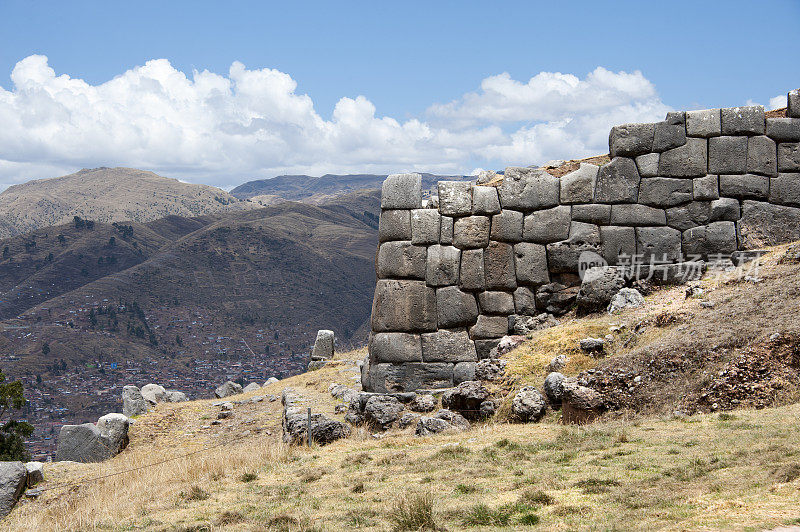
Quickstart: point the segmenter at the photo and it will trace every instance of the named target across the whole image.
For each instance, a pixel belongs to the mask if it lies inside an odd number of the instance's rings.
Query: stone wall
[[[669,113],[663,122],[615,126],[609,135],[610,162],[600,167],[585,163],[559,179],[541,168],[507,168],[502,176],[470,182],[439,182],[438,201],[423,202],[419,174],[390,175],[383,184],[377,263],[378,278],[373,304],[369,359],[363,371],[364,389],[380,392],[448,387],[473,378],[476,361],[486,357],[519,316],[560,311],[577,289],[579,257],[586,251],[595,253],[612,266],[633,257],[642,264],[679,263],[800,239],[800,90],[789,93],[786,118],[767,118],[761,106]]]

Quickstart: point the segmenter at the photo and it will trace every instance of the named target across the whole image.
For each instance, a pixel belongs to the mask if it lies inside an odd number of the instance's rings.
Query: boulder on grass
[[[25,463],[25,467],[27,474],[27,486],[32,487],[44,480],[43,467],[42,462],[33,461]]]
[[[562,422],[565,424],[586,424],[591,422],[598,418],[604,412],[604,406],[601,395],[595,390],[578,384],[577,379],[572,378],[563,380],[562,387],[563,391],[562,398]]]
[[[624,269],[620,267],[607,266],[589,268],[585,274],[577,296],[578,309],[583,313],[588,313],[595,312],[606,309],[614,296],[625,286]]]
[[[638,290],[631,288],[622,288],[612,299],[608,307],[608,312],[611,314],[616,314],[628,308],[638,308],[644,305],[645,301],[643,295]]]
[[[479,419],[482,417],[480,413],[481,404],[490,397],[489,391],[482,385],[480,381],[465,381],[442,395],[442,406],[446,409],[460,414],[465,418],[469,420]]]
[[[129,385],[123,387],[122,397],[123,401],[123,414],[128,417],[131,417],[146,414],[150,408],[150,404],[142,395],[138,387]]]
[[[462,432],[470,429],[470,423],[462,416],[456,413],[446,409],[441,409],[434,416],[430,417],[423,416],[419,420],[415,432],[416,436],[425,436],[445,432]]]
[[[151,405],[155,405],[160,402],[164,401],[166,394],[165,388],[157,384],[150,383],[146,385],[141,388],[141,394]]]
[[[103,436],[97,426],[91,422],[79,425],[66,425],[62,426],[57,442],[56,461],[71,461],[85,463],[101,462],[113,456],[112,447],[108,439]]]
[[[546,412],[546,401],[540,392],[535,387],[530,386],[521,388],[512,401],[512,413],[514,420],[522,422],[536,422],[540,420]]]
[[[381,430],[387,430],[393,423],[399,419],[400,413],[405,409],[397,398],[387,395],[375,395],[368,398],[364,410],[365,421],[370,424],[373,428]]]
[[[129,438],[128,434],[129,428],[129,420],[126,416],[116,413],[110,413],[98,418],[97,427],[102,438],[104,438],[107,445],[112,456],[117,454],[127,446],[129,442]]]
[[[10,513],[25,488],[27,477],[27,473],[25,465],[21,462],[17,461],[11,461],[9,462],[0,462],[0,518],[4,517]]]
[[[547,376],[544,382],[543,388],[545,396],[554,408],[560,408],[561,406],[563,391],[563,381],[565,380],[565,376],[561,373],[557,372],[550,372]]]
[[[259,390],[261,387],[258,383],[252,382],[243,388],[243,393],[247,393],[253,391]]]
[[[216,398],[222,398],[234,395],[241,394],[243,390],[242,386],[232,381],[228,381],[216,388],[214,393]]]

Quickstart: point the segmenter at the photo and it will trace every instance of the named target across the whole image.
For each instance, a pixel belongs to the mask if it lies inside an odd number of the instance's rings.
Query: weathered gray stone
[[[639,155],[653,151],[653,144],[655,129],[655,124],[651,123],[637,123],[633,124],[625,124],[612,127],[609,136],[609,151],[612,158],[617,157],[629,157]]]
[[[423,208],[427,209],[431,209],[438,210],[439,206],[439,200],[438,195],[430,195],[427,199],[423,199],[423,205],[422,203]]]
[[[253,382],[252,382],[243,388],[243,393],[247,393],[258,390],[262,387],[257,383]]]
[[[669,112],[664,122],[655,123],[655,132],[652,151],[657,152],[661,152],[684,145],[686,142],[686,114],[683,112]]]
[[[658,209],[641,204],[621,204],[612,206],[611,217],[611,225],[638,226],[649,226],[666,225],[666,212],[662,209]],[[691,182],[687,180],[670,180],[673,181],[682,181],[691,187]],[[649,178],[649,180],[659,178]]]
[[[462,289],[472,291],[485,289],[484,258],[484,253],[483,249],[463,250],[461,257],[460,281],[459,285]]]
[[[461,291],[458,287],[452,286],[442,288],[438,288],[436,296],[437,302],[438,324],[439,328],[449,328],[463,326],[468,326],[474,324],[477,319],[478,313],[478,308],[474,295]]]
[[[786,113],[787,117],[800,118],[800,89],[796,89],[789,92],[787,98],[787,111]]]
[[[526,285],[539,286],[550,282],[548,268],[546,249],[543,245],[525,242],[516,244],[514,248],[515,269],[518,283]]]
[[[484,387],[480,381],[464,381],[451,390],[446,391],[442,396],[442,405],[444,408],[457,413],[470,420],[475,420],[481,417],[479,413],[481,404],[490,397],[489,391]]]
[[[371,368],[369,378],[370,390],[374,392],[383,393],[412,391],[420,389],[434,389],[451,387],[453,382],[453,363],[420,363],[390,364],[376,364]]]
[[[795,206],[800,206],[800,173],[780,173],[778,177],[771,180],[770,185],[770,192],[769,199],[770,203],[774,203],[782,205]]]
[[[576,300],[580,311],[584,313],[600,311],[606,308],[614,295],[625,285],[625,278],[624,271],[621,267],[608,266],[604,267],[596,267],[588,269],[585,273]]]
[[[436,397],[430,394],[417,394],[415,398],[409,404],[409,409],[415,412],[430,412],[436,409],[437,401]]]
[[[428,248],[427,254],[426,271],[426,280],[428,285],[435,287],[453,285],[457,285],[459,280],[460,250],[454,246],[433,245]]]
[[[535,293],[530,288],[520,286],[515,290],[513,296],[515,311],[518,315],[528,315],[532,316],[537,314]]]
[[[166,395],[166,391],[163,387],[157,384],[151,383],[147,384],[141,388],[141,393],[144,399],[148,401],[151,405],[155,405],[160,402],[164,401]]]
[[[607,309],[610,314],[615,314],[629,308],[638,308],[643,306],[645,302],[644,298],[640,292],[635,289],[629,288],[623,288],[614,295]]]
[[[708,174],[707,161],[707,140],[700,138],[688,138],[686,144],[680,147],[665,151],[660,155],[659,164],[659,175],[667,177],[700,177]]]
[[[553,208],[534,212],[524,218],[523,237],[525,241],[544,244],[555,242],[566,239],[569,233],[569,227],[571,219],[571,214],[570,207],[566,206],[561,206]]]
[[[150,405],[143,397],[138,387],[129,385],[123,387],[122,397],[123,401],[123,414],[128,417],[131,417],[145,414],[150,410]]]
[[[777,142],[800,142],[800,119],[796,118],[766,118],[766,135]]]
[[[620,263],[621,256],[629,262],[636,253],[636,245],[635,230],[633,227],[611,226],[600,227],[602,256],[609,265],[616,265]]]
[[[499,338],[508,334],[508,318],[504,316],[492,316],[480,315],[476,324],[470,330],[470,337],[474,339],[484,339]]]
[[[800,171],[800,143],[780,143],[778,146],[778,170],[781,172],[796,172]]]
[[[477,361],[477,356],[474,344],[470,338],[466,331],[453,331],[441,329],[435,332],[422,334],[422,355],[424,363],[437,362],[447,362],[451,363],[464,362],[473,362]]]
[[[741,215],[739,201],[732,198],[721,198],[711,202],[710,222],[723,221],[731,221],[733,222],[738,221]]]
[[[545,399],[539,391],[534,386],[526,386],[519,390],[513,399],[511,409],[514,420],[521,422],[536,422],[540,420],[546,412],[546,403]]]
[[[561,373],[554,371],[547,375],[543,387],[544,395],[555,408],[560,408],[563,391],[563,383],[565,376]]]
[[[567,424],[584,424],[592,422],[602,414],[605,408],[601,395],[595,390],[578,384],[577,379],[573,377],[565,379],[562,383],[562,423]]]
[[[467,381],[471,381],[475,380],[476,362],[459,362],[454,365],[454,371],[453,376],[454,384],[458,385],[459,384]],[[474,343],[473,348],[474,350]]]
[[[129,442],[128,429],[129,431],[129,419],[122,414],[116,413],[110,413],[98,418],[97,427],[109,451],[112,456],[117,454],[127,446]]]
[[[498,314],[507,316],[514,313],[514,305],[513,296],[510,292],[490,291],[486,291],[478,294],[480,310],[482,314]]]
[[[27,487],[31,488],[44,480],[44,471],[42,462],[35,461],[31,461],[24,464],[27,476]],[[4,492],[3,488],[4,482],[0,480],[0,493]],[[2,514],[2,510],[0,508],[0,514]]]
[[[484,270],[486,282],[487,289],[515,289],[517,285],[514,264],[514,258],[513,247],[506,243],[491,241],[489,245],[484,251]]]
[[[393,174],[388,176],[384,181],[382,186],[381,205],[381,209],[414,209],[422,207],[421,184],[421,175],[416,173],[409,173],[405,174]]]
[[[561,187],[560,196],[560,202],[563,204],[586,203],[591,203],[593,200],[595,185],[599,170],[598,166],[586,163],[581,163],[579,169],[562,176],[560,182]]]
[[[398,422],[398,428],[402,430],[417,424],[421,416],[420,414],[411,412],[405,412],[400,418]]]
[[[774,205],[768,203],[746,200],[742,204],[742,216],[738,223],[741,249],[755,249],[787,243],[800,239],[800,209],[786,206]]]
[[[5,462],[0,462],[0,519],[9,514],[22,494],[25,489],[27,476],[25,465],[19,461],[9,461]]]
[[[655,177],[651,178],[641,179],[638,201],[643,204],[661,207],[672,207],[692,200],[692,181],[685,179]]]
[[[708,172],[714,174],[742,174],[746,172],[747,164],[747,155],[748,141],[747,137],[741,136],[722,136],[708,139]]]
[[[635,157],[636,166],[641,177],[654,177],[658,176],[659,153],[649,153]]]
[[[504,179],[499,189],[500,202],[503,209],[512,209],[528,211],[553,207],[559,204],[560,183],[558,179],[541,169],[529,168],[510,167],[505,170]]]
[[[707,271],[707,264],[704,260],[696,261],[686,260],[688,261],[670,264],[662,264],[658,265],[653,268],[653,274],[650,280],[653,284],[660,285],[680,285],[692,281],[700,280]],[[649,268],[642,269],[642,273],[647,273]]]
[[[436,330],[437,325],[436,293],[434,289],[426,286],[425,282],[409,280],[377,280],[372,310],[372,330],[376,332],[415,332]]]
[[[412,235],[410,217],[410,211],[406,210],[385,210],[381,212],[379,223],[379,241],[382,242],[397,240],[411,240]]]
[[[366,422],[373,428],[379,430],[387,430],[399,419],[400,413],[405,409],[398,399],[389,395],[372,395],[367,401],[364,410],[364,417]]]
[[[184,402],[188,401],[186,394],[182,392],[173,390],[167,390],[165,400],[167,402],[175,403],[178,402]]]
[[[636,227],[637,250],[637,254],[641,256],[643,264],[647,264],[651,262],[651,257],[656,263],[663,262],[675,262],[681,257],[681,232],[670,227]]]
[[[572,243],[581,244],[585,243],[599,245],[600,243],[600,233],[598,225],[574,221],[570,225],[570,230],[568,240]]]
[[[451,216],[462,216],[471,214],[472,210],[472,187],[471,183],[464,181],[438,181],[439,208],[439,212],[444,215]]]
[[[536,290],[536,300],[537,308],[544,312],[557,316],[560,316],[568,312],[575,304],[576,298],[579,288],[577,287],[568,287],[559,283],[550,283],[541,287]]]
[[[610,223],[612,205],[606,204],[584,204],[582,205],[572,205],[572,220],[582,222],[602,225],[606,225]]]
[[[770,181],[769,177],[750,174],[744,174],[742,175],[720,175],[720,195],[724,197],[743,198],[766,199],[769,195],[769,189]]]
[[[693,200],[714,200],[719,199],[719,181],[717,175],[706,175],[708,176],[693,179]]]
[[[509,242],[518,242],[522,240],[523,234],[523,212],[506,209],[499,214],[492,217],[491,228],[491,239],[496,241]]]
[[[214,393],[216,398],[222,398],[234,395],[240,394],[244,391],[241,385],[232,381],[228,381],[223,384],[217,387]]]
[[[504,376],[507,365],[507,361],[499,358],[485,358],[476,363],[476,380],[487,381],[496,381],[500,379]]]
[[[687,135],[694,137],[712,137],[721,135],[721,109],[706,109],[708,110],[688,111],[686,114],[686,125]]]
[[[615,157],[607,164],[600,168],[596,182],[594,201],[598,203],[636,203],[638,199],[638,194],[640,178],[636,165],[633,159],[622,157]]]
[[[492,352],[496,349],[499,343],[500,338],[495,338],[491,339],[477,339],[474,341],[476,349],[477,354],[479,359],[486,359],[492,356]]]
[[[415,209],[411,211],[412,244],[435,244],[439,242],[440,238],[441,215],[435,209]]]
[[[764,136],[754,136],[748,137],[747,160],[747,172],[752,173],[766,175],[773,177],[777,175],[776,143],[768,137]]]
[[[113,456],[112,450],[106,439],[102,437],[100,430],[92,423],[87,423],[80,425],[63,425],[59,434],[56,453],[56,461],[72,461],[84,463],[101,462]]]
[[[473,189],[473,214],[486,215],[495,214],[501,212],[499,198],[497,188],[492,186],[475,186]]]
[[[418,422],[415,432],[416,436],[428,436],[433,434],[449,432],[463,432],[469,430],[470,424],[464,417],[457,413],[442,409],[437,412],[434,417],[430,417],[422,416]]]
[[[335,335],[333,331],[329,330],[318,330],[311,355],[312,360],[319,360],[332,358],[334,353]]]
[[[407,241],[391,241],[380,244],[377,259],[377,272],[378,278],[400,278],[425,279],[426,267],[427,247],[414,245]]]
[[[482,248],[488,245],[490,229],[490,218],[486,216],[467,216],[455,220],[454,229],[453,245],[461,249],[470,248]]]
[[[690,228],[707,224],[710,220],[711,207],[709,201],[695,201],[686,205],[667,209],[667,225],[680,231],[684,231]]]
[[[744,107],[726,108],[721,109],[721,127],[723,135],[763,135],[765,131],[765,111],[763,106],[742,106]]]
[[[454,218],[447,216],[442,216],[441,219],[440,240],[440,244],[447,245],[451,245],[453,240],[454,228]]]
[[[736,228],[733,222],[724,221],[711,223],[707,226],[702,226],[690,229],[682,234],[683,252],[685,256],[694,260],[700,259],[707,260],[709,256],[720,255],[728,256],[737,250],[737,241]]]
[[[376,363],[383,363],[422,362],[422,347],[420,335],[405,333],[400,333],[390,332],[388,333],[374,333],[370,336],[369,347],[369,352]]]
[[[552,273],[577,273],[581,255],[585,252],[589,251],[599,255],[601,240],[599,226],[578,222],[572,222],[570,226],[570,234],[567,240],[547,245],[548,268]]]
[[[479,185],[485,185],[489,183],[493,182],[502,177],[502,176],[497,174],[497,172],[490,170],[483,170],[479,172],[476,178],[476,183]]]

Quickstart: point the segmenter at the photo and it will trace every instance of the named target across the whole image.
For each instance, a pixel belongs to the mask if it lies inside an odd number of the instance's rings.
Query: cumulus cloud
[[[309,96],[296,93],[297,83],[290,75],[273,69],[249,69],[236,61],[226,75],[198,70],[188,76],[163,59],[152,60],[97,86],[52,70],[45,56],[33,55],[18,62],[11,74],[12,87],[0,90],[0,180],[5,185],[34,178],[55,176],[88,166],[128,166],[147,169],[169,176],[226,187],[254,177],[270,177],[281,173],[384,172],[415,170],[448,173],[467,173],[476,167],[499,168],[512,164],[532,164],[555,158],[570,158],[606,152],[608,128],[617,123],[660,120],[668,109],[660,100],[652,84],[640,73],[612,72],[599,67],[582,79],[573,75],[542,72],[523,83],[503,74],[483,79],[479,90],[448,103],[432,105],[422,117],[403,120],[382,116],[366,96],[340,98],[329,120],[321,117]]]

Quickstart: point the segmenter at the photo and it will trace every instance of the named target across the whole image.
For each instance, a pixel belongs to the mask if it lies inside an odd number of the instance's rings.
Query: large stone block
[[[706,175],[708,176],[693,179],[693,200],[714,200],[719,199],[719,180],[717,175]]]
[[[709,173],[716,174],[722,173],[729,174],[745,173],[747,164],[747,149],[748,141],[747,137],[741,136],[723,136],[708,139],[708,169]]]
[[[667,209],[667,225],[682,232],[693,227],[701,225],[705,225],[710,222],[711,206],[709,201],[695,201],[686,205]]]
[[[471,291],[484,290],[486,286],[484,270],[484,249],[471,249],[462,251],[461,261],[460,280],[460,288]]]
[[[800,142],[800,118],[766,118],[766,135],[777,142]]]
[[[794,206],[800,206],[800,173],[780,173],[778,177],[771,180],[770,189],[769,201],[776,204]]]
[[[649,153],[635,157],[636,166],[641,177],[654,177],[658,176],[659,153]]]
[[[422,207],[421,182],[421,175],[416,173],[408,173],[404,174],[393,174],[388,176],[382,184],[381,209],[414,209]]]
[[[599,169],[596,165],[585,163],[581,163],[579,169],[562,176],[560,182],[561,187],[560,200],[562,204],[589,203],[593,202],[594,190]]]
[[[504,179],[499,189],[500,202],[503,209],[514,209],[524,211],[531,211],[553,207],[559,204],[560,188],[560,180],[541,169],[510,167],[505,170]]]
[[[787,98],[787,117],[800,118],[800,89],[796,89],[789,92]]]
[[[582,244],[586,243],[591,244],[600,244],[600,231],[598,225],[574,221],[570,223],[570,230],[568,239],[571,243],[578,244]]]
[[[451,216],[462,216],[471,214],[472,210],[472,183],[464,181],[438,181],[439,208],[439,212],[444,215]]]
[[[609,136],[609,150],[612,158],[620,156],[625,157],[637,156],[645,153],[652,152],[655,129],[655,124],[651,123],[637,123],[633,124],[626,124],[612,127]]]
[[[800,171],[800,143],[780,143],[778,146],[778,170],[781,172],[795,172]]]
[[[633,227],[611,226],[600,227],[601,241],[601,254],[609,265],[616,265],[620,264],[620,257],[627,258],[628,262],[636,253],[636,241],[635,230]]]
[[[373,333],[370,337],[368,349],[373,363],[387,363],[422,362],[422,347],[420,335],[416,334],[389,332],[387,333]]]
[[[440,239],[441,215],[435,209],[415,209],[411,211],[412,244],[434,244],[439,243]]]
[[[60,430],[56,453],[56,461],[71,461],[85,463],[101,462],[111,457],[112,453],[107,439],[102,436],[100,430],[92,423],[86,423],[79,425],[63,425]]]
[[[686,112],[669,112],[665,120],[655,124],[655,130],[653,146],[653,151],[658,153],[681,146],[686,143]]]
[[[695,261],[700,260],[707,260],[722,255],[728,257],[738,249],[737,238],[735,223],[726,221],[720,221],[704,226],[695,227],[686,231],[682,234],[682,241],[683,253],[687,260]]]
[[[484,270],[487,289],[513,289],[517,287],[514,263],[514,258],[513,249],[511,245],[499,242],[491,241],[489,245],[484,251]]]
[[[526,287],[518,287],[514,292],[513,296],[516,315],[537,315],[537,311],[535,293],[530,289]]]
[[[567,240],[547,245],[548,269],[554,273],[577,273],[581,254],[587,251],[600,255],[600,229],[596,225],[579,222],[572,222],[570,226],[570,234]]]
[[[633,159],[622,157],[615,157],[611,162],[600,168],[596,182],[594,201],[601,203],[635,203],[638,198],[640,177],[635,163]]]
[[[669,207],[692,201],[692,181],[687,179],[655,177],[642,179],[640,186],[638,201],[643,204],[661,207]]]
[[[474,341],[477,353],[479,359],[483,359],[492,358],[496,357],[496,351],[494,354],[493,352],[498,346],[501,338],[494,338],[492,339],[477,339]]]
[[[694,137],[700,137],[707,138],[721,135],[721,109],[706,109],[708,110],[688,111],[686,114],[686,125],[687,135]]]
[[[608,204],[584,204],[580,205],[573,205],[571,214],[572,220],[582,222],[603,225],[608,225],[610,222],[612,205]]]
[[[459,278],[460,255],[461,251],[457,248],[452,246],[434,245],[428,248],[426,267],[426,278],[428,285],[437,287],[440,286],[457,285]]]
[[[545,244],[566,239],[569,233],[569,228],[571,220],[571,211],[569,206],[559,206],[554,208],[538,211],[524,217],[523,238],[526,241]]]
[[[473,214],[486,215],[495,214],[501,211],[497,188],[492,186],[475,186],[473,189]]]
[[[470,328],[470,337],[473,339],[484,339],[499,338],[508,334],[508,318],[505,316],[495,316],[479,315],[476,325]]]
[[[371,391],[378,393],[393,393],[414,391],[420,389],[436,389],[453,387],[453,363],[411,363],[397,364],[383,363],[371,365],[368,378]]]
[[[750,174],[742,175],[720,175],[720,195],[724,197],[743,198],[766,199],[769,194],[769,187],[770,181],[769,177]]]
[[[381,212],[379,222],[379,241],[382,242],[397,240],[411,240],[412,234],[411,229],[410,214],[410,210],[385,210]]]
[[[506,209],[499,214],[493,216],[491,224],[491,240],[507,242],[518,242],[522,240],[523,234],[523,212]]]
[[[539,244],[527,243],[519,243],[514,246],[515,267],[518,284],[539,286],[550,282],[548,268],[548,264],[545,246]]]
[[[726,108],[721,109],[721,117],[722,135],[763,135],[765,131],[765,111],[763,106],[742,106],[744,107]]]
[[[741,213],[739,201],[732,198],[721,198],[711,202],[711,208],[710,221],[714,222],[719,221],[735,221],[739,220]]]
[[[424,281],[400,280],[377,280],[372,309],[372,331],[377,332],[416,332],[437,330],[437,321],[436,294],[434,289],[427,286]]]
[[[666,212],[662,209],[658,209],[640,204],[620,204],[612,206],[611,215],[611,225],[636,226],[649,226],[666,225]],[[677,180],[684,181],[691,186],[691,182],[687,180]],[[657,178],[648,178],[652,180]]]
[[[477,304],[475,298],[472,294],[463,292],[458,287],[452,286],[440,288],[436,292],[438,325],[439,328],[451,328],[463,326],[468,326],[474,324],[479,313]]]
[[[400,278],[425,279],[425,269],[427,250],[424,246],[416,246],[406,241],[391,241],[380,244],[377,259],[377,272],[378,278]]]
[[[708,174],[707,161],[707,141],[702,138],[688,138],[686,144],[680,147],[665,151],[660,155],[659,164],[659,175],[666,177],[700,177]]]
[[[478,360],[474,344],[466,331],[456,331],[440,330],[432,333],[427,333],[422,335],[422,353],[423,359],[426,363],[437,362],[448,362],[452,363],[465,362],[475,362]]]
[[[508,316],[514,313],[514,305],[513,296],[510,292],[492,291],[486,291],[478,294],[478,298],[481,314],[500,315]]]
[[[800,208],[796,208],[787,206],[773,205],[769,203],[746,200],[742,202],[742,216],[738,223],[741,249],[755,249],[763,247],[772,246],[800,240]]]
[[[487,246],[489,241],[490,225],[490,218],[487,216],[468,216],[466,217],[455,219],[454,228],[453,246],[464,249],[473,248],[481,248]]]
[[[643,264],[648,264],[652,261],[656,263],[669,262],[675,262],[679,260],[681,256],[681,232],[675,229],[668,227],[636,227],[637,253],[640,256]]]
[[[773,140],[765,136],[753,136],[748,138],[747,159],[747,172],[752,173],[765,175],[773,177],[777,175],[777,167],[776,144]]]
[[[440,240],[440,244],[448,245],[452,245],[454,232],[454,218],[447,216],[441,216]]]

